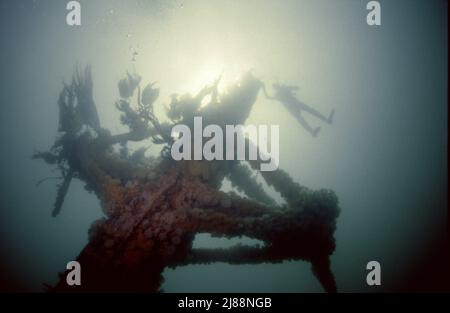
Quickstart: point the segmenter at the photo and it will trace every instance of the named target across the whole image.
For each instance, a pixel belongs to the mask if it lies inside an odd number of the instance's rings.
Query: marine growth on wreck
[[[337,292],[335,280],[330,268],[330,256],[335,250],[334,234],[339,210],[337,197],[332,190],[311,190],[294,181],[289,174],[281,169],[259,172],[265,181],[284,198],[286,205],[278,205],[255,178],[262,160],[239,161],[235,160],[221,161],[174,161],[169,152],[174,140],[171,134],[172,126],[178,123],[192,126],[194,117],[201,116],[204,124],[228,125],[245,123],[260,92],[270,99],[281,102],[295,115],[292,102],[294,98],[292,88],[278,84],[276,95],[270,96],[261,80],[247,73],[224,93],[218,93],[217,82],[204,88],[196,95],[174,95],[167,110],[168,122],[160,122],[153,110],[160,92],[152,83],[142,88],[140,75],[128,73],[118,84],[120,99],[114,104],[121,113],[121,123],[129,128],[128,132],[114,135],[101,125],[93,98],[93,87],[90,66],[83,70],[77,69],[70,84],[65,84],[58,99],[59,117],[58,137],[49,151],[34,154],[32,158],[41,159],[60,170],[61,178],[52,214],[56,217],[64,205],[64,199],[72,179],[82,180],[87,190],[98,197],[106,217],[94,222],[89,231],[89,241],[77,258],[83,269],[83,285],[74,287],[66,284],[65,273],[61,273],[59,283],[49,288],[49,292],[97,292],[114,291],[137,292],[159,292],[163,278],[162,273],[165,268],[188,264],[205,264],[213,262],[226,262],[232,264],[275,263],[289,260],[302,260],[310,262],[313,272],[327,292]],[[228,249],[193,249],[194,236],[199,233],[209,233],[214,236],[225,237],[247,236],[265,242],[259,247],[239,245]],[[146,156],[144,147],[131,154],[126,143],[143,141],[147,139],[162,147],[158,157]],[[222,192],[220,187],[224,179],[228,179],[234,187],[247,197],[243,197],[233,192]],[[311,135],[317,135],[318,129],[310,129]]]

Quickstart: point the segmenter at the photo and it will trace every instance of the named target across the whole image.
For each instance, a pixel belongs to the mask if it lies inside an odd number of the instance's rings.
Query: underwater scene
[[[0,159],[0,292],[52,293],[61,292],[237,293],[432,292],[449,291],[447,190],[448,64],[447,1],[411,0],[379,1],[353,0],[128,0],[53,1],[49,0],[0,1],[1,23],[0,137],[3,144]]]

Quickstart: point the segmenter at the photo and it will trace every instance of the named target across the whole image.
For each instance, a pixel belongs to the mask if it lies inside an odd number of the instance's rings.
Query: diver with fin
[[[335,110],[333,109],[328,117],[325,116],[321,113],[315,109],[300,101],[295,97],[295,91],[298,90],[298,87],[279,84],[275,83],[273,86],[275,92],[274,96],[269,96],[263,84],[263,90],[266,97],[270,99],[277,100],[282,103],[291,114],[296,118],[300,125],[310,133],[313,137],[317,136],[321,128],[321,127],[314,128],[306,121],[302,115],[302,111],[306,112],[315,117],[331,125],[334,116]]]

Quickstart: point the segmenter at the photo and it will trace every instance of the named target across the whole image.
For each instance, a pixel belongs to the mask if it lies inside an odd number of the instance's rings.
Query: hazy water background
[[[447,6],[445,1],[382,1],[382,27],[368,27],[365,21],[367,1],[253,1],[126,1],[110,0],[82,1],[82,27],[72,28],[65,25],[65,1],[0,1],[1,80],[0,85],[0,135],[2,146],[0,160],[0,281],[3,290],[41,291],[43,282],[52,283],[68,261],[75,259],[87,241],[89,223],[102,216],[98,200],[85,192],[79,180],[72,183],[61,214],[54,220],[50,215],[56,192],[54,181],[35,187],[38,179],[55,175],[47,165],[29,158],[36,149],[48,149],[55,139],[58,117],[56,101],[63,80],[69,81],[76,64],[93,66],[94,94],[103,126],[115,133],[123,130],[113,104],[118,95],[116,85],[127,69],[136,68],[146,82],[157,80],[161,90],[160,103],[167,103],[169,94],[175,92],[194,91],[215,78],[223,68],[226,80],[231,81],[242,71],[253,68],[255,74],[270,83],[277,80],[300,87],[299,98],[325,113],[337,109],[333,126],[324,125],[318,138],[312,139],[281,106],[260,99],[254,109],[248,123],[280,124],[280,167],[286,170],[300,183],[312,188],[329,188],[336,191],[342,209],[336,234],[337,248],[332,260],[339,289],[343,291],[370,291],[365,282],[365,265],[370,259],[382,263],[383,286],[376,290],[394,290],[417,268],[446,225],[447,153]],[[231,266],[224,264],[185,267],[166,271],[165,291],[254,291],[297,292],[322,290],[305,262],[291,262],[278,265]],[[195,243],[210,246],[210,238],[204,235]],[[137,51],[136,61],[132,62],[132,52]],[[313,125],[321,125],[317,120],[310,119]]]

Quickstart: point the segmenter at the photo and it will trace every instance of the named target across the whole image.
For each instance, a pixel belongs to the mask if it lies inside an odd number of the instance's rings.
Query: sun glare
[[[245,71],[244,67],[236,64],[226,64],[226,63],[214,60],[204,60],[206,61],[197,68],[192,70],[192,75],[186,86],[188,91],[194,94],[200,91],[203,87],[212,85],[216,80],[220,78],[218,89],[220,93],[224,92],[228,86],[238,81],[240,77]]]

